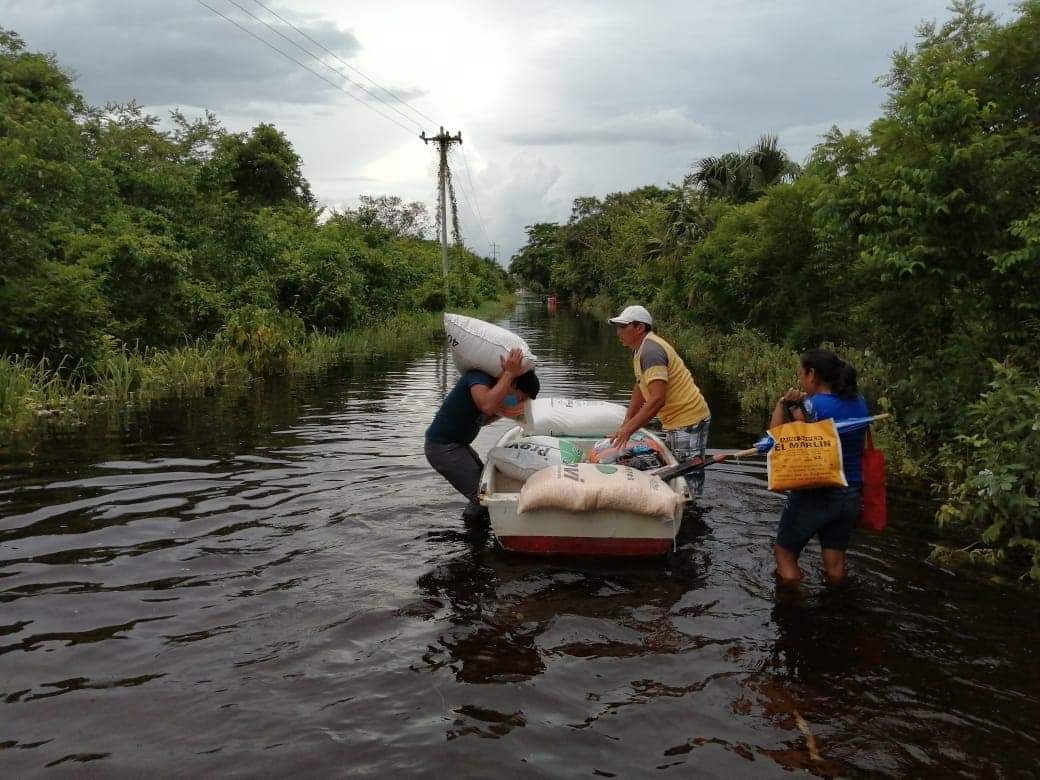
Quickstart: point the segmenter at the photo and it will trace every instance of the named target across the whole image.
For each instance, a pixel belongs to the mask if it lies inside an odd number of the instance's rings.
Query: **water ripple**
[[[817,549],[803,557],[809,577],[800,592],[777,590],[770,560],[780,499],[765,490],[762,464],[751,460],[712,468],[701,505],[687,515],[676,554],[652,562],[548,561],[496,553],[485,529],[465,527],[459,518],[463,503],[424,462],[422,433],[456,375],[444,350],[434,347],[418,353],[378,356],[317,379],[252,388],[245,395],[160,403],[112,425],[63,435],[31,458],[11,456],[0,465],[0,700],[6,775],[31,777],[63,764],[115,777],[174,772],[185,775],[364,774],[487,776],[488,766],[509,775],[632,777],[663,770],[695,775],[939,776],[951,768],[969,777],[1035,774],[1040,684],[1032,674],[1036,597],[982,587],[920,561],[925,545],[909,508],[882,537],[857,538],[850,553],[853,582],[840,591],[823,587]],[[630,359],[603,323],[561,312],[551,317],[535,302],[503,322],[525,336],[539,357],[544,394],[628,401]],[[713,444],[740,449],[758,432],[741,429],[733,400],[700,370],[714,413]],[[482,431],[474,447],[483,453],[507,427],[502,421]]]

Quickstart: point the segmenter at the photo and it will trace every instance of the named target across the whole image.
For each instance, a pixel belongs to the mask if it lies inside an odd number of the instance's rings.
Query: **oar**
[[[698,456],[689,459],[674,465],[662,467],[648,473],[667,481],[730,459],[738,459],[755,455],[761,454],[758,449],[753,447],[748,449],[732,453],[723,453],[717,454],[705,460]]]

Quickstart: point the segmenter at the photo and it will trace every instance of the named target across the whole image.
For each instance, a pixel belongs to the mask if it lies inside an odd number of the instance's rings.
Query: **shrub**
[[[1031,556],[1030,578],[1040,581],[1040,377],[991,360],[993,377],[986,392],[966,410],[960,430],[952,442],[941,448],[939,460],[946,477],[936,488],[944,499],[936,517],[940,526],[960,527],[977,536],[973,559],[995,564],[1002,562],[1009,556],[1023,551]],[[947,548],[937,547],[932,557],[941,557],[950,553]]]

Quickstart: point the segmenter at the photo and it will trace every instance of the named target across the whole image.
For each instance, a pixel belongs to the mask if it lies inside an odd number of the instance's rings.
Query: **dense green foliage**
[[[76,371],[129,349],[170,348],[201,339],[247,352],[251,369],[265,371],[283,364],[291,346],[315,331],[332,333],[363,324],[377,324],[400,312],[471,306],[506,292],[507,274],[493,262],[454,246],[446,301],[438,246],[426,238],[428,223],[424,206],[391,197],[362,199],[359,209],[328,215],[317,209],[298,157],[286,135],[264,123],[245,133],[227,133],[211,115],[193,121],[175,112],[166,128],[133,103],[96,109],[87,106],[52,56],[29,52],[16,34],[0,30],[0,354],[24,356]]]
[[[946,497],[941,523],[979,534],[982,547],[1010,560],[1040,537],[1035,434],[1036,395],[1040,374],[1040,30],[1040,0],[1024,1],[1014,19],[1001,25],[970,0],[960,0],[946,25],[922,24],[916,46],[897,52],[884,82],[890,93],[882,115],[864,132],[829,131],[802,168],[792,164],[768,136],[750,151],[701,160],[679,185],[576,200],[568,223],[531,225],[528,244],[514,258],[511,270],[533,286],[579,301],[613,305],[639,301],[676,323],[698,324],[724,350],[737,349],[727,334],[742,333],[783,346],[782,355],[828,341],[872,364],[873,402],[895,412],[903,440],[917,455],[913,467],[932,477]]]

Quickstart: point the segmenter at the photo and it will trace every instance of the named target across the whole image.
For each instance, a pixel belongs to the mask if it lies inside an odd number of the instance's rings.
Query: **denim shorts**
[[[818,536],[822,548],[843,551],[847,549],[853,528],[861,509],[861,486],[857,484],[846,487],[827,488],[791,491],[787,494],[777,533],[776,544],[797,556],[813,536]]]

